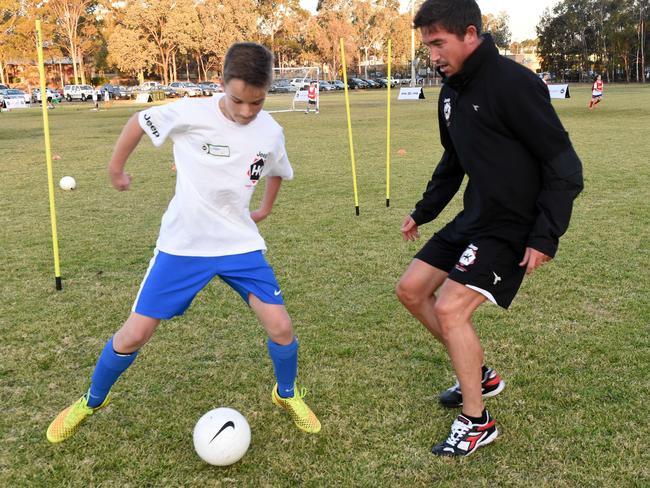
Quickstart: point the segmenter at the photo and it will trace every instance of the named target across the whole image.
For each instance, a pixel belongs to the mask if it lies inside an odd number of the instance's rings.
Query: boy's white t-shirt
[[[276,176],[292,180],[293,171],[285,150],[283,129],[266,111],[260,111],[255,119],[245,126],[226,119],[217,102],[224,94],[208,98],[196,99],[185,98],[176,102],[150,108],[138,113],[139,124],[155,146],[161,146],[168,136],[172,141],[176,172],[175,194],[162,218],[157,248],[166,253],[185,256],[224,256],[266,249],[265,243],[250,215],[249,204],[256,185],[263,176]]]

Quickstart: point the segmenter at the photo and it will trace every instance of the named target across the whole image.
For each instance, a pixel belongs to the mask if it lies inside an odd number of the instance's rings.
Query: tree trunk
[[[79,80],[77,67],[77,63],[76,48],[74,45],[72,41],[70,41],[70,54],[73,67],[74,84],[79,84]]]
[[[2,61],[0,61],[0,83],[4,84],[8,84],[5,82],[5,78],[4,67]]]
[[[645,72],[646,72],[644,48],[645,46],[645,20],[646,19],[642,18],[641,23],[641,77],[642,83],[645,83],[646,77]]]
[[[81,82],[81,84],[88,84],[86,83],[85,74],[85,67],[83,61],[83,56],[80,52],[78,53],[79,67]]]
[[[163,49],[160,50],[161,54],[161,65],[163,77],[163,83],[168,86],[169,82],[167,78],[169,70],[170,55],[169,51],[166,51]],[[170,56],[173,57],[173,54]]]
[[[201,64],[200,53],[196,53],[195,60],[197,64],[197,82],[201,82],[203,79],[202,67]]]

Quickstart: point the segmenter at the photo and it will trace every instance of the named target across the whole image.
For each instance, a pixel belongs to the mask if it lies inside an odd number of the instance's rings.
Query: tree
[[[496,46],[502,49],[507,50],[510,45],[511,39],[511,35],[508,24],[509,24],[509,17],[506,12],[502,12],[495,16],[492,14],[487,14],[482,16],[483,31],[491,34],[494,40]]]
[[[267,36],[270,50],[276,55],[276,37],[278,32],[282,29],[292,16],[302,10],[299,4],[299,0],[256,0],[257,10],[259,15],[258,24],[259,30],[263,36]]]
[[[141,32],[118,25],[114,30],[108,40],[108,62],[112,65],[116,66],[120,71],[137,77],[143,79],[142,73],[153,65],[153,60],[156,54],[155,46],[144,37]]]
[[[198,63],[203,73],[203,78],[207,80],[209,71],[215,70],[223,65],[223,59],[228,48],[233,43],[251,39],[251,33],[256,31],[257,18],[252,0],[205,0],[197,5],[197,10],[200,27],[199,41],[197,45]]]
[[[634,76],[637,81],[644,81],[645,63],[643,54],[647,45],[646,37],[648,4],[647,0],[563,0],[551,10],[546,11],[537,27],[539,38],[539,53],[542,58],[545,69],[558,71],[577,72],[579,77],[586,76],[590,77],[595,72],[604,73],[607,79],[624,79],[629,82]]]
[[[0,0],[0,83],[5,84],[9,82],[5,74],[5,66],[14,47],[12,41],[12,39],[16,24],[21,14],[21,3],[17,0]]]
[[[79,82],[78,62],[80,61],[79,57],[81,52],[80,47],[83,39],[82,28],[86,22],[92,22],[92,13],[94,0],[50,0],[47,4],[47,8],[51,10],[56,27],[56,31],[64,43],[62,46],[72,60],[75,84]]]
[[[135,2],[128,5],[124,12],[124,16],[121,22],[124,28],[138,33],[138,37],[142,42],[133,47],[143,49],[145,45],[148,51],[151,45],[155,54],[152,58],[152,62],[158,68],[159,73],[165,84],[169,84],[169,74],[170,62],[174,55],[181,50],[187,50],[200,35],[200,25],[196,8],[191,0],[147,0],[147,3]]]
[[[339,39],[344,39],[345,59],[349,67],[354,54],[358,52],[354,33],[354,29],[350,21],[350,6],[348,2],[343,0],[336,1],[328,0],[321,0],[317,16],[317,30],[314,35],[317,48],[321,55],[321,59],[327,63],[335,77],[343,77],[340,73],[342,68]]]
[[[368,52],[377,51],[384,46],[390,32],[390,18],[394,15],[398,14],[398,4],[374,0],[357,0],[353,5],[352,13],[353,19],[352,19],[356,34],[357,43],[360,49],[363,53],[364,61],[364,77],[368,78],[367,68],[368,62]]]

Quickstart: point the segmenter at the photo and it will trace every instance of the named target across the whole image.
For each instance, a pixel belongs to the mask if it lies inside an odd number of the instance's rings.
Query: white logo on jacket
[[[443,101],[443,113],[445,117],[448,126],[450,125],[451,109],[451,99],[446,97]]]

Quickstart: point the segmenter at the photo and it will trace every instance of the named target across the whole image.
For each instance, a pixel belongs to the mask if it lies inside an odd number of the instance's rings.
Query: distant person
[[[297,388],[298,343],[274,272],[264,257],[265,245],[256,224],[267,217],[271,212],[283,179],[292,179],[293,171],[286,153],[283,130],[263,108],[273,73],[273,54],[263,46],[252,43],[239,43],[231,46],[225,56],[223,74],[225,93],[206,98],[188,98],[135,113],[127,122],[116,144],[109,166],[112,185],[120,192],[130,189],[131,177],[124,172],[126,161],[145,133],[158,148],[168,138],[172,140],[177,172],[176,192],[163,217],[156,247],[128,319],[106,344],[97,361],[88,391],[56,417],[47,430],[47,439],[51,442],[61,442],[73,435],[81,422],[109,403],[111,388],[120,376],[134,361],[139,351],[150,339],[161,322],[183,314],[199,291],[217,276],[234,289],[257,316],[268,336],[267,347],[274,367],[276,382],[270,393],[272,402],[287,411],[299,429],[311,433],[320,432],[320,422],[304,401],[305,390]],[[265,191],[258,209],[250,212],[249,206],[254,190],[262,177],[266,177]],[[224,369],[223,374],[236,373]]]
[[[99,94],[97,88],[93,87],[92,92],[92,100],[94,105],[94,109],[92,109],[96,111],[99,110]]]
[[[104,89],[103,94],[104,107],[107,109],[109,108],[110,100],[110,95],[108,89]]]
[[[543,78],[542,76],[542,80],[547,86],[550,82],[550,74],[548,73],[544,73]]]
[[[448,437],[432,447],[433,454],[444,456],[466,456],[498,437],[496,422],[484,407],[483,398],[494,396],[503,390],[505,383],[498,373],[485,364],[483,350],[472,321],[475,310],[487,300],[504,308],[509,307],[525,275],[552,259],[558,249],[558,241],[568,227],[574,199],[583,187],[581,162],[551,104],[549,90],[532,71],[500,55],[490,34],[481,35],[482,14],[475,0],[426,0],[415,15],[413,25],[418,28],[444,83],[439,96],[438,111],[440,137],[444,153],[413,212],[404,219],[401,229],[404,240],[414,240],[419,237],[419,227],[435,219],[455,195],[467,175],[462,211],[431,238],[415,256],[395,289],[399,300],[445,347],[457,378],[456,384],[439,395],[444,407],[461,407],[461,412],[453,423]]]
[[[308,105],[306,113],[309,113],[313,107],[315,113],[319,113],[318,99],[319,93],[318,87],[316,82],[312,80],[309,85],[307,92],[308,101]]]
[[[603,83],[601,75],[597,75],[594,80],[594,82],[592,86],[592,90],[591,99],[588,105],[589,110],[593,110],[601,101],[603,96]]]

